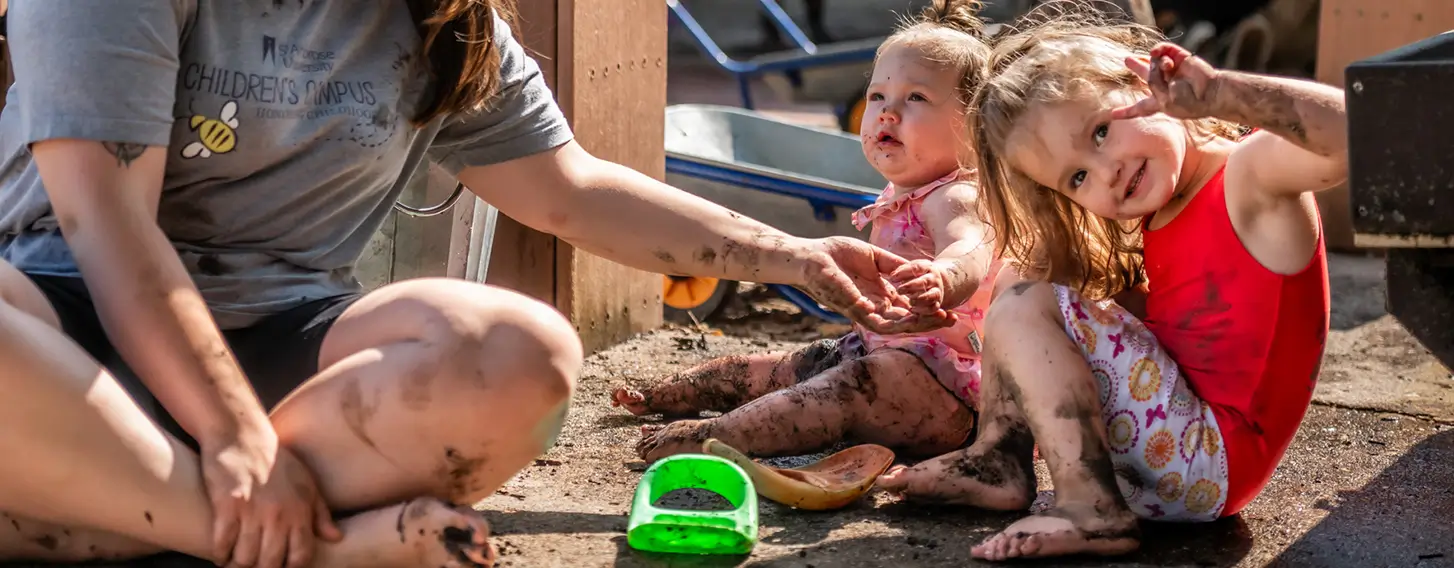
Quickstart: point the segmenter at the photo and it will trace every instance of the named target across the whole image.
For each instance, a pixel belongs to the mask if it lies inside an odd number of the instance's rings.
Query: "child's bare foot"
[[[916,501],[973,506],[995,510],[1025,510],[1032,504],[1036,495],[1033,467],[1028,450],[1016,447],[1016,443],[1023,445],[1028,439],[1016,441],[1013,433],[1004,436],[998,443],[986,448],[987,444],[977,444],[920,463],[912,467],[895,466],[880,477],[875,485],[886,492]]]
[[[485,519],[477,512],[465,507],[455,507],[433,498],[420,498],[409,502],[373,510],[350,517],[339,524],[346,538],[333,546],[320,549],[319,566],[381,567],[404,566],[419,566],[461,568],[492,567],[495,559],[495,550],[488,540],[489,530]]]
[[[1097,511],[1093,505],[1067,504],[1058,506],[1041,514],[1029,516],[1014,523],[998,534],[971,549],[973,557],[995,561],[1017,558],[1040,558],[1081,554],[1105,556],[1123,555],[1139,548],[1139,526],[1137,518],[1128,511],[1110,514]]]
[[[611,406],[616,407],[622,407],[632,414],[638,416],[646,414],[650,412],[645,395],[637,390],[624,387],[617,387],[612,394]]]
[[[672,455],[684,453],[701,453],[703,441],[710,437],[711,420],[682,420],[663,425],[642,426],[642,438],[636,446],[637,453],[645,462],[650,463]]]

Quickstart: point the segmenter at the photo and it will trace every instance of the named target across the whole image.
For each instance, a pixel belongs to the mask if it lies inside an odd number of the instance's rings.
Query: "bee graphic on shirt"
[[[198,134],[198,141],[193,142],[184,147],[181,153],[184,158],[207,158],[215,154],[224,154],[236,149],[236,129],[239,125],[236,115],[238,106],[236,102],[229,100],[222,107],[218,118],[213,118],[200,114],[192,116],[190,120],[190,128]]]

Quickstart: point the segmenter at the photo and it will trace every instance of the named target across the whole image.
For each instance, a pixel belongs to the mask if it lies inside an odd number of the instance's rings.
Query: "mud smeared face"
[[[888,181],[903,187],[920,187],[958,168],[966,106],[957,93],[959,78],[952,68],[935,65],[920,49],[907,45],[895,45],[885,49],[876,62],[870,85],[866,93],[866,107],[860,127],[861,144],[866,158]]]

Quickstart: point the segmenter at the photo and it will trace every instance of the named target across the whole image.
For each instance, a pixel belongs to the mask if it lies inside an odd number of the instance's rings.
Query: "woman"
[[[14,530],[0,530],[0,557],[46,560],[134,557],[168,549],[238,566],[459,566],[491,563],[484,520],[461,505],[484,498],[554,442],[581,365],[582,351],[572,327],[553,309],[514,293],[457,280],[420,279],[361,294],[353,266],[412,172],[431,159],[510,217],[609,259],[646,270],[794,284],[876,330],[943,325],[932,316],[903,316],[878,276],[903,261],[857,241],[796,239],[588,154],[577,145],[532,60],[511,37],[501,0],[326,1],[71,0],[14,2],[9,15],[16,80],[0,126],[0,378],[0,509]]]

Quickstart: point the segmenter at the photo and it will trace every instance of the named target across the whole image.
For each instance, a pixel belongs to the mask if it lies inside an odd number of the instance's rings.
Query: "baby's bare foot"
[[[403,566],[420,566],[458,568],[487,568],[493,566],[495,551],[489,540],[488,525],[480,513],[466,507],[455,507],[433,498],[419,498],[407,503],[381,508],[356,515],[340,522],[345,539],[334,546],[321,549],[318,566],[382,567]]]
[[[624,387],[617,387],[612,394],[611,406],[615,407],[618,406],[624,408],[633,415],[640,416],[650,412],[645,395],[637,390]]]
[[[1126,554],[1139,548],[1139,527],[1137,518],[1128,511],[1107,514],[1096,510],[1093,505],[1067,504],[1022,519],[1012,524],[1003,531],[971,549],[973,557],[995,561],[1017,558],[1040,558],[1081,554],[1111,556]]]
[[[636,446],[637,455],[646,462],[651,463],[663,458],[682,453],[702,453],[702,443],[710,437],[711,420],[682,420],[663,425],[642,426],[642,438]]]
[[[879,477],[876,488],[912,501],[973,506],[995,510],[1023,510],[1028,508],[1036,497],[1032,471],[1028,472],[1010,456],[997,452],[981,452],[972,447],[953,452],[920,463],[912,467],[895,466]]]

